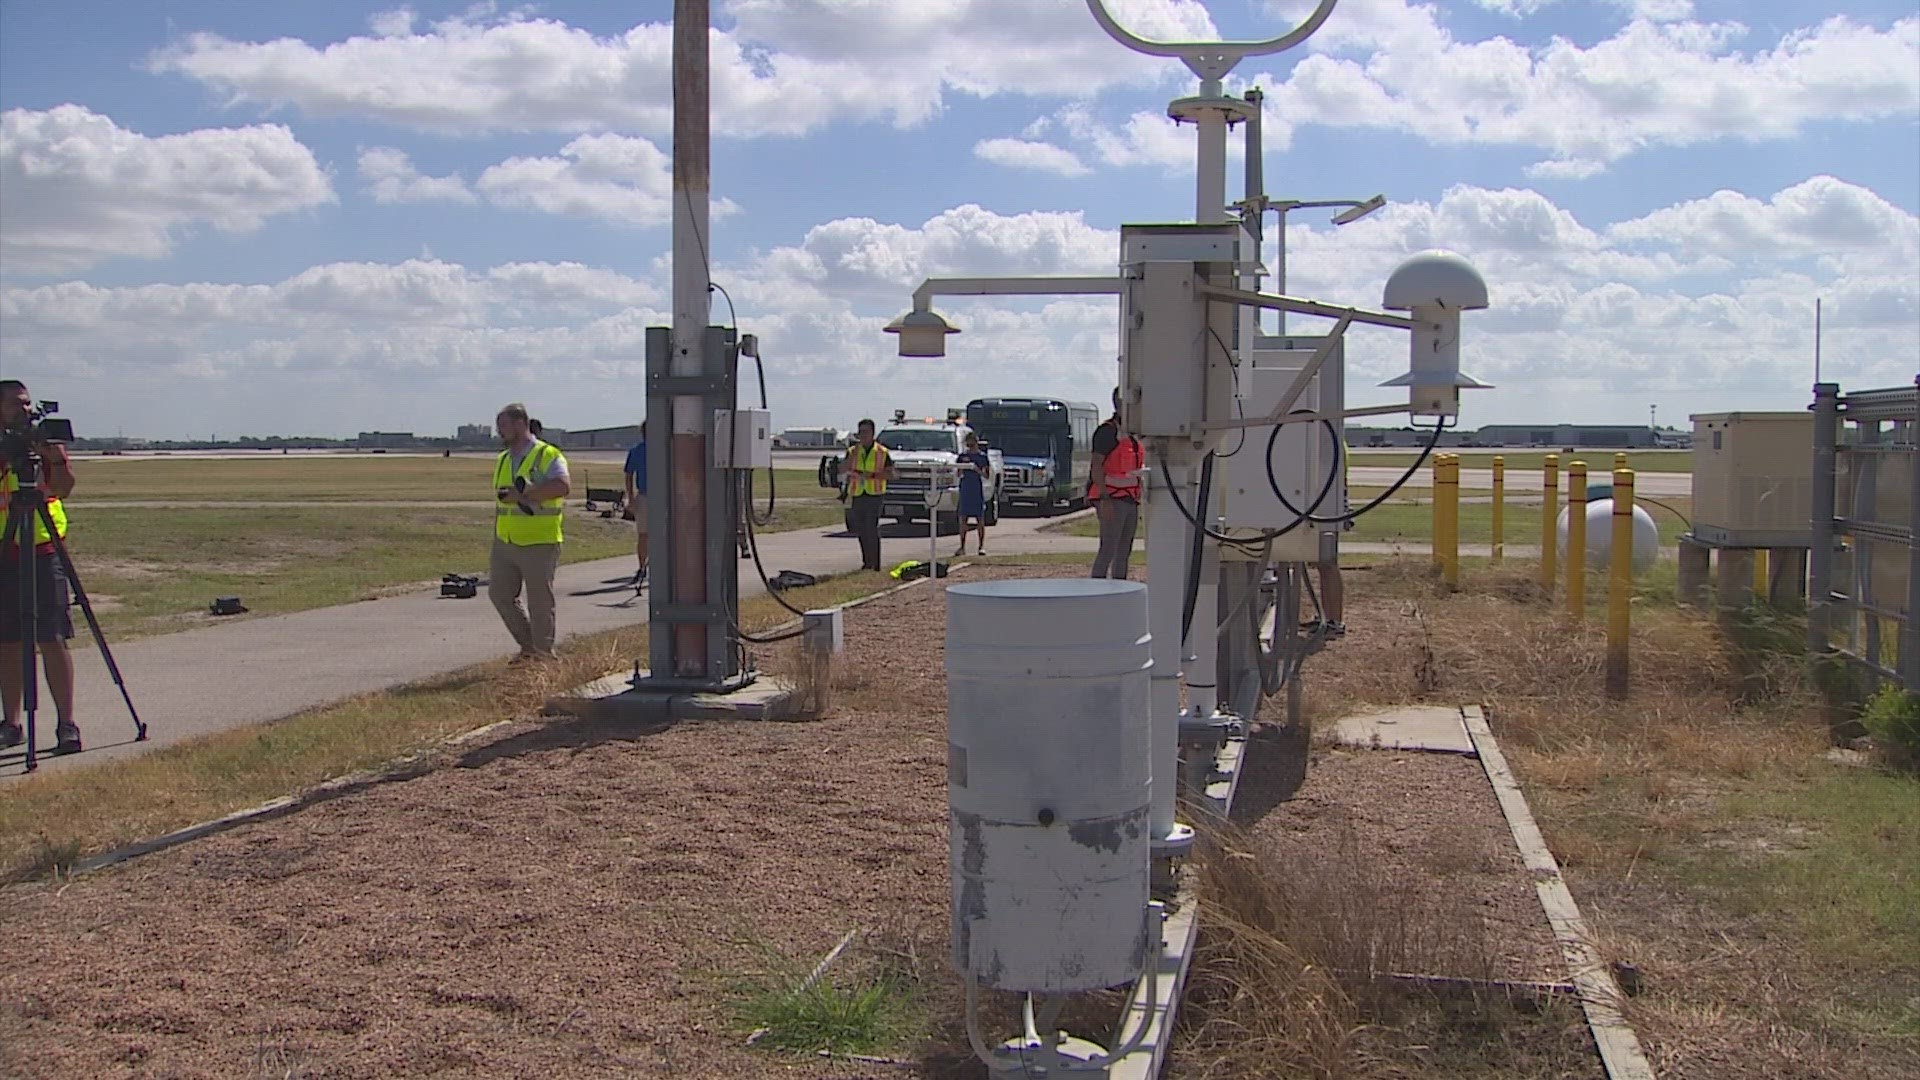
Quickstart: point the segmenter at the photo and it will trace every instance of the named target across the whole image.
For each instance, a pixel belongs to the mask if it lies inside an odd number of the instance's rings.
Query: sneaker
[[[538,658],[537,654],[530,651],[523,650],[508,661],[508,666],[519,666],[533,661]]]
[[[1336,638],[1343,637],[1346,632],[1346,629],[1343,622],[1335,621],[1330,621],[1324,624],[1324,631],[1329,638]]]
[[[6,749],[21,744],[24,740],[24,735],[21,725],[16,721],[0,722],[0,749]]]
[[[989,553],[982,547],[976,551],[976,557],[986,557]]]
[[[83,746],[80,732],[77,726],[71,723],[63,723],[56,726],[56,745],[52,753],[56,755],[64,755],[77,753],[83,751]]]

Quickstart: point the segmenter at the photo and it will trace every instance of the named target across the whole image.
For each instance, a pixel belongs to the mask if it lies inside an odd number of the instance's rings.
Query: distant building
[[[494,442],[495,430],[492,424],[462,424],[457,427],[455,441],[461,445],[485,445]]]
[[[410,432],[359,432],[355,444],[362,448],[405,448],[415,446],[418,442],[416,435]]]
[[[1376,447],[1404,447],[1417,448],[1427,445],[1433,438],[1432,428],[1418,430],[1410,428],[1387,429],[1350,426],[1345,429],[1345,439],[1348,446],[1353,448]],[[1471,444],[1475,433],[1450,430],[1443,432],[1437,445],[1451,447]]]
[[[544,440],[567,450],[625,450],[641,439],[641,429],[639,425],[624,425],[613,427],[575,430],[571,431],[549,427],[545,428],[542,436]]]

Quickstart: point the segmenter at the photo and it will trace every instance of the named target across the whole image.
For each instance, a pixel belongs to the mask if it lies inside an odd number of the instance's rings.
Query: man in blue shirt
[[[629,450],[624,467],[626,515],[636,523],[637,535],[636,551],[638,568],[633,580],[635,589],[645,584],[648,561],[647,465],[646,431],[644,422],[641,426],[641,439]]]
[[[958,521],[960,541],[955,557],[964,555],[968,523],[972,519],[978,523],[977,555],[985,556],[986,518],[984,482],[991,474],[990,458],[980,447],[978,435],[970,431],[965,437],[965,448],[958,458]]]

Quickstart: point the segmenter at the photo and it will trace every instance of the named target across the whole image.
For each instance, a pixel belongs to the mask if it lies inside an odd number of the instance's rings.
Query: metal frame
[[[741,663],[737,627],[739,607],[737,562],[734,555],[741,503],[738,470],[713,468],[710,460],[697,462],[706,479],[704,535],[706,601],[684,603],[676,593],[675,553],[673,544],[654,542],[649,575],[649,674],[634,683],[635,687],[713,691],[736,689],[752,682],[755,674]],[[671,431],[674,398],[696,397],[699,401],[702,447],[714,446],[714,411],[734,408],[739,341],[733,328],[708,326],[700,355],[702,370],[694,375],[675,375],[671,329],[657,326],[645,329],[648,439],[647,490],[659,494],[646,500],[650,537],[667,538],[674,509],[670,493],[679,442],[652,434]],[[705,627],[705,678],[676,675],[674,630],[689,625]]]
[[[1875,679],[1897,683],[1909,691],[1920,692],[1920,447],[1920,376],[1912,386],[1867,390],[1843,395],[1838,383],[1818,383],[1814,389],[1813,503],[1808,646],[1813,654],[1837,656]],[[1889,455],[1904,455],[1909,475],[1908,516],[1904,525],[1877,519],[1880,474]],[[1903,596],[1880,596],[1876,589],[1876,549],[1905,546],[1906,573]],[[1886,666],[1881,621],[1894,622],[1897,641],[1895,666]],[[1843,476],[1852,488],[1843,494],[1839,486]]]

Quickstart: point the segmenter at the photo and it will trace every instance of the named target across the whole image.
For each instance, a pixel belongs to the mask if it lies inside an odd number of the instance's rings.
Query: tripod
[[[11,465],[18,486],[9,499],[4,531],[0,531],[0,551],[13,550],[17,561],[10,569],[0,562],[0,571],[10,570],[18,574],[18,629],[21,652],[22,700],[25,722],[24,771],[33,773],[38,767],[36,718],[38,706],[38,632],[40,619],[34,531],[36,520],[44,527],[98,649],[125,703],[136,729],[136,742],[147,739],[147,725],[140,719],[62,537],[58,533],[39,483],[40,460],[32,453],[14,453]]]

